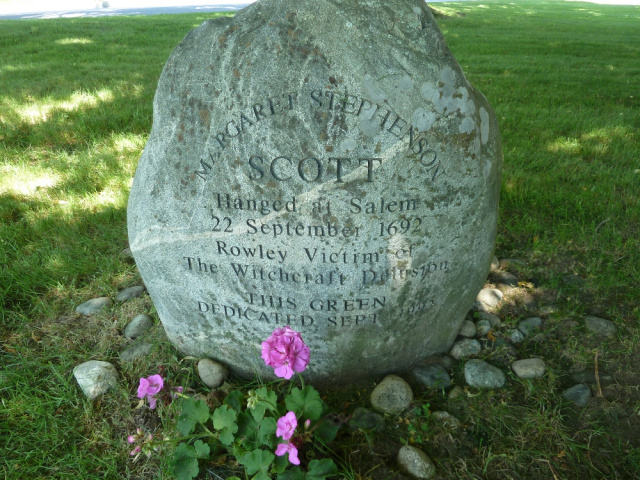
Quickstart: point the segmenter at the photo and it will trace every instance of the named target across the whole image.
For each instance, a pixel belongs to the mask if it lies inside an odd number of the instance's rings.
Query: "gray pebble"
[[[479,293],[476,299],[476,308],[481,311],[487,311],[492,309],[498,306],[502,299],[503,295],[501,291],[496,289],[490,288],[483,288]]]
[[[433,364],[435,365],[419,366],[412,371],[413,376],[418,383],[429,388],[440,389],[448,389],[451,383],[450,376],[443,365]]]
[[[588,330],[596,334],[607,337],[612,338],[617,335],[617,330],[616,325],[612,322],[608,320],[593,316],[587,316],[585,319],[585,325]]]
[[[543,324],[541,317],[532,317],[521,321],[518,326],[518,329],[525,337],[528,336],[535,331],[541,329]]]
[[[128,263],[133,264],[135,263],[135,260],[131,251],[130,248],[127,247],[120,252],[120,254],[124,261]]]
[[[525,359],[514,361],[511,366],[517,377],[523,379],[529,379],[542,377],[546,370],[545,362],[539,358],[531,358],[529,359]]]
[[[431,416],[437,424],[446,427],[453,429],[459,429],[462,425],[459,419],[449,413],[445,411],[435,411],[431,413]]]
[[[487,335],[491,332],[492,328],[492,326],[489,320],[483,319],[481,319],[476,322],[476,327],[477,335],[483,337]]]
[[[397,456],[397,461],[400,468],[412,476],[418,479],[430,479],[434,477],[436,473],[436,469],[431,459],[421,450],[412,446],[406,445],[401,448]]]
[[[463,322],[461,327],[458,333],[458,335],[466,338],[471,338],[475,337],[477,330],[476,331],[476,326],[472,321],[468,320],[465,319]]]
[[[479,320],[477,321],[484,320],[488,320],[490,323],[492,328],[495,329],[499,328],[501,326],[501,322],[500,318],[493,314],[488,312],[476,312],[475,316]]]
[[[112,302],[110,298],[106,297],[98,297],[90,300],[76,307],[75,311],[80,314],[87,316],[90,316],[101,312],[112,306]]]
[[[207,358],[199,360],[197,367],[200,378],[209,388],[214,389],[220,387],[228,374],[228,369],[224,365]]]
[[[370,399],[373,409],[382,413],[396,414],[408,408],[413,399],[413,393],[409,384],[400,377],[395,375],[388,375],[377,385],[371,394]]]
[[[563,391],[563,397],[572,402],[577,406],[582,408],[586,406],[592,396],[590,388],[584,384],[577,384]]]
[[[87,397],[92,400],[105,393],[116,386],[119,378],[116,368],[108,362],[92,360],[81,364],[74,368],[73,373],[79,386]]]
[[[385,426],[384,418],[379,414],[369,409],[362,407],[357,407],[354,411],[349,421],[349,424],[356,429],[368,431],[380,432],[384,430]]]
[[[503,285],[511,287],[518,287],[518,278],[514,275],[508,272],[497,272],[495,275],[498,282]]]
[[[465,380],[469,386],[475,387],[481,389],[489,389],[502,388],[506,381],[505,374],[498,368],[484,361],[475,359],[465,362],[464,371]]]
[[[445,368],[446,371],[450,373],[453,369],[454,363],[454,359],[448,355],[441,355],[440,360],[441,365]]]
[[[116,297],[116,302],[124,302],[141,296],[146,289],[142,286],[134,286],[125,289],[119,292]]]
[[[509,338],[512,343],[517,344],[523,342],[525,337],[524,336],[520,330],[515,329],[508,332]]]
[[[454,386],[451,390],[448,395],[449,399],[453,399],[464,396],[464,390],[459,386]]]
[[[119,357],[121,362],[131,362],[141,357],[148,355],[152,351],[153,345],[149,343],[138,343],[132,345],[128,347],[120,353]]]
[[[576,383],[597,384],[596,376],[595,371],[595,367],[591,367],[589,368],[572,374],[571,379]],[[605,371],[598,369],[598,379],[601,385],[609,385],[615,382],[615,378],[611,375]]]
[[[457,360],[460,360],[471,356],[476,355],[481,352],[481,343],[474,339],[465,339],[454,343],[449,353],[450,356]]]
[[[123,333],[125,337],[132,339],[137,338],[145,333],[153,326],[153,322],[152,318],[148,315],[144,314],[140,314],[135,317],[129,322],[125,328]]]

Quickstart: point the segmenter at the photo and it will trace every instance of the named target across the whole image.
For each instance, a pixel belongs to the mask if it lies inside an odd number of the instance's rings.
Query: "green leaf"
[[[232,390],[227,396],[223,402],[223,404],[227,405],[238,413],[242,412],[242,406],[244,399],[244,395],[241,391],[237,390]]]
[[[210,453],[210,449],[209,445],[201,441],[202,440],[197,440],[194,444],[194,448],[196,457],[199,458],[208,458]]]
[[[180,433],[184,436],[191,434],[198,422],[199,423],[203,424],[209,419],[209,409],[207,405],[203,400],[190,397],[186,399],[182,402],[182,410],[178,418],[178,424],[177,426]]]
[[[220,434],[219,440],[226,445],[231,445],[234,441],[234,435],[238,430],[238,426],[236,422],[237,416],[237,411],[230,409],[227,405],[223,405],[215,410],[212,416],[214,427]]]
[[[259,422],[263,419],[266,412],[265,410],[276,411],[277,401],[277,396],[275,392],[269,390],[265,387],[261,387],[255,391],[255,394],[260,400],[251,408],[251,412],[255,420]]]
[[[289,466],[288,455],[284,455],[282,456],[276,456],[275,461],[274,459],[272,470],[273,472],[278,474],[284,472],[287,468]]]
[[[236,460],[247,469],[247,473],[250,475],[258,474],[255,478],[264,478],[269,479],[268,471],[271,464],[275,458],[275,456],[272,452],[260,449],[256,449],[243,455]]]
[[[314,436],[323,443],[327,444],[334,440],[340,427],[339,425],[332,422],[325,417],[317,427],[314,431]]]
[[[259,423],[257,431],[256,439],[258,443],[263,444],[272,449],[275,448],[276,438],[275,434],[277,429],[277,423],[274,417],[266,417]]]
[[[173,472],[179,480],[190,480],[198,475],[199,471],[198,462],[196,458],[196,452],[194,448],[184,443],[180,443],[175,450],[173,456]]]
[[[305,475],[300,468],[296,466],[282,473],[278,474],[277,480],[305,480]]]
[[[321,460],[313,460],[309,463],[309,467],[306,476],[306,480],[324,480],[330,476],[337,475],[338,471],[337,467],[334,462],[330,459],[323,459]]]
[[[323,402],[318,392],[312,386],[307,386],[302,390],[298,389],[297,387],[292,389],[291,393],[285,398],[285,404],[288,410],[294,411],[300,420],[311,419],[313,422],[319,420],[322,414],[323,408]]]

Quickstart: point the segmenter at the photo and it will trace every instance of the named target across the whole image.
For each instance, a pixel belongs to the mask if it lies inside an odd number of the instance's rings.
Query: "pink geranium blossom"
[[[262,357],[266,364],[273,367],[276,376],[287,379],[291,378],[294,372],[301,372],[305,370],[309,362],[310,356],[310,352],[309,348],[302,339],[300,334],[292,329],[288,326],[281,328],[277,328],[267,340],[262,343]]]
[[[298,449],[293,444],[287,443],[282,443],[277,446],[275,453],[278,456],[282,456],[288,453],[288,461],[294,465],[299,465],[300,461],[298,457]]]
[[[292,436],[297,426],[297,419],[295,414],[292,410],[284,416],[280,418],[277,422],[277,426],[276,435],[283,438],[285,440],[289,440]]]
[[[140,378],[140,382],[137,394],[138,398],[147,398],[149,405],[150,409],[155,409],[157,400],[154,396],[163,388],[164,384],[162,377],[159,375],[153,375],[146,378]]]

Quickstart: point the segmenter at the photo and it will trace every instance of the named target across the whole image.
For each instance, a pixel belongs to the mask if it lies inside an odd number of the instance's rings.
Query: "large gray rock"
[[[358,2],[351,0],[261,0],[233,16],[208,21],[188,34],[169,59],[162,74],[154,102],[154,124],[132,186],[128,209],[129,246],[168,336],[176,346],[189,355],[217,359],[242,376],[273,375],[260,359],[260,345],[277,326],[291,325],[311,347],[311,363],[305,375],[309,380],[338,382],[412,367],[423,357],[448,350],[489,271],[494,243],[502,158],[496,119],[488,102],[467,80],[447,47],[427,5],[423,0],[394,0]]]

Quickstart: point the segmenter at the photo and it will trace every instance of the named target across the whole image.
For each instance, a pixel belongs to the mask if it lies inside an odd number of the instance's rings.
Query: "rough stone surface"
[[[448,354],[456,360],[460,360],[471,356],[476,355],[480,352],[482,348],[480,342],[474,339],[465,339],[455,343]]]
[[[480,311],[481,312],[476,312],[475,315],[479,322],[481,320],[486,320],[490,322],[492,328],[496,329],[500,327],[501,326],[501,322],[500,318],[493,314],[488,312],[484,312]]]
[[[92,400],[105,393],[116,386],[119,378],[116,368],[108,362],[92,360],[81,364],[75,367],[73,373],[79,386],[87,397]]]
[[[119,292],[116,297],[116,302],[123,302],[139,297],[143,294],[145,289],[144,286],[134,286],[125,289]]]
[[[518,329],[515,329],[508,332],[509,338],[512,343],[517,344],[523,342],[525,338],[524,334]]]
[[[371,404],[374,410],[384,413],[392,414],[396,414],[408,408],[413,398],[413,393],[409,384],[400,377],[395,375],[388,375],[378,384],[372,392],[370,398]]]
[[[477,335],[482,336],[487,336],[492,329],[492,326],[489,320],[483,319],[481,319],[476,322],[476,327]]]
[[[541,317],[532,317],[521,321],[518,325],[518,329],[525,337],[542,328],[543,323]]]
[[[128,323],[124,329],[123,333],[125,337],[132,339],[137,338],[145,333],[152,328],[153,324],[152,318],[148,315],[144,314],[140,314],[135,317]]]
[[[598,369],[597,376],[595,367],[590,367],[590,368],[577,372],[573,373],[570,378],[576,383],[597,384],[599,380],[600,386],[609,385],[615,382],[615,378],[610,374],[602,369]]]
[[[478,294],[476,300],[476,306],[480,311],[484,311],[491,310],[497,307],[502,300],[503,296],[502,292],[499,290],[491,288],[483,288]]]
[[[419,479],[430,479],[435,477],[436,469],[431,459],[421,450],[413,446],[405,445],[398,451],[397,460],[399,467],[413,477]]]
[[[137,343],[128,347],[120,353],[119,357],[121,362],[131,362],[139,358],[150,354],[153,348],[153,345],[149,343]]]
[[[223,365],[210,359],[205,358],[200,360],[197,367],[200,378],[210,389],[218,388],[224,381],[228,373],[228,369]]]
[[[489,272],[494,247],[502,157],[496,118],[486,99],[469,84],[447,47],[427,4],[421,0],[354,1],[350,0],[260,0],[233,16],[209,20],[190,32],[170,57],[161,76],[155,98],[153,128],[138,167],[128,202],[129,245],[169,339],[186,354],[217,359],[242,376],[274,376],[260,357],[260,345],[277,326],[288,325],[300,332],[313,353],[305,377],[310,381],[347,382],[393,370],[410,369],[420,358],[449,349]]]
[[[469,320],[465,320],[463,323],[458,335],[467,338],[474,338],[477,332],[476,326],[473,322]]]
[[[447,427],[451,429],[455,429],[460,428],[462,424],[459,419],[452,415],[448,412],[444,411],[432,411],[431,416],[436,423],[444,427]]]
[[[451,379],[449,374],[443,365],[429,365],[427,366],[419,366],[413,369],[412,373],[416,382],[429,388],[441,389],[445,389],[449,387],[451,383]]]
[[[585,319],[585,325],[587,329],[595,334],[611,338],[615,337],[617,334],[617,330],[616,325],[612,322],[608,320],[593,316],[587,316]]]
[[[385,429],[384,417],[377,413],[369,409],[363,407],[359,407],[354,410],[349,422],[352,428],[368,431],[380,432]]]
[[[563,391],[562,395],[577,406],[581,408],[586,406],[591,398],[592,394],[590,389],[588,385],[582,384],[577,384]]]
[[[75,312],[87,316],[94,315],[103,311],[112,306],[113,303],[110,298],[106,297],[98,297],[90,300],[76,307]]]
[[[511,366],[516,376],[522,379],[529,379],[542,377],[546,370],[546,364],[541,358],[531,358],[529,359],[525,359],[514,361]]]
[[[502,388],[506,381],[505,374],[499,368],[481,360],[474,359],[466,362],[464,368],[464,372],[465,380],[469,386],[475,387],[481,389],[489,389]]]

